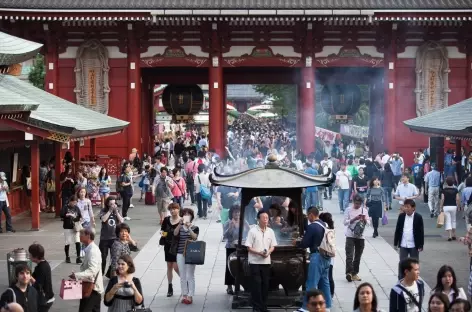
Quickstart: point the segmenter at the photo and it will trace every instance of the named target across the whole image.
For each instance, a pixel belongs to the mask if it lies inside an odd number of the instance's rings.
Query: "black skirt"
[[[235,279],[231,274],[229,268],[229,263],[228,261],[231,254],[236,251],[236,248],[226,248],[226,260],[225,279],[225,285],[229,286],[230,285],[234,285],[235,283]]]
[[[165,244],[164,247],[165,257],[165,261],[168,262],[177,262],[176,257],[176,255],[170,253],[170,244]]]

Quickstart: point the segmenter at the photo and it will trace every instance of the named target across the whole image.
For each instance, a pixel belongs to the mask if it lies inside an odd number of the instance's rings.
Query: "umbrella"
[[[236,110],[236,109],[233,105],[229,104],[226,104],[226,109],[229,110]]]

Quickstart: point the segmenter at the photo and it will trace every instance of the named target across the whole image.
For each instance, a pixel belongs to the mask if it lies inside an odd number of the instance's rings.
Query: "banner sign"
[[[369,128],[360,126],[352,125],[342,124],[340,130],[341,134],[344,135],[356,138],[367,138],[369,134]]]
[[[334,144],[336,139],[337,133],[323,128],[316,127],[316,131],[315,135],[323,141],[325,142],[328,141],[332,144]]]

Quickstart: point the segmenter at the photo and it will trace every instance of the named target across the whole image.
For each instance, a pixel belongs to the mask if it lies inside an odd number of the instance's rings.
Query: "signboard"
[[[323,128],[317,127],[316,126],[316,131],[315,136],[319,138],[325,142],[327,141],[334,145],[335,142],[335,138],[336,140],[337,133]]]
[[[342,135],[344,135],[356,138],[367,138],[369,134],[369,129],[368,127],[364,127],[353,125],[342,124],[340,128],[340,131]]]

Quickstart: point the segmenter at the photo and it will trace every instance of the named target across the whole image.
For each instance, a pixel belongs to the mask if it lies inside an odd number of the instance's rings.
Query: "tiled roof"
[[[32,111],[27,123],[32,125],[41,127],[45,129],[70,135],[72,137],[83,137],[111,133],[124,129],[129,123],[94,111],[75,104],[53,95],[15,77],[7,75],[0,75],[0,98],[8,98],[10,102],[16,99],[21,102],[39,103],[37,109]]]
[[[278,9],[282,10],[299,9],[431,9],[471,9],[471,4],[470,0],[365,0],[193,0],[135,0],[133,1],[125,0],[20,0],[3,0],[0,4],[0,8],[31,9],[68,9],[72,10],[89,9],[109,10],[118,9],[130,10],[137,9],[147,9],[151,10],[166,9]]]
[[[0,112],[6,111],[9,112],[16,112],[31,111],[36,109],[39,105],[38,101],[25,97],[17,93],[10,92],[9,88],[5,88],[0,82]]]
[[[472,120],[471,116],[472,108],[472,98],[471,98],[432,113],[405,121],[404,124],[413,131],[420,132],[432,135],[436,135],[468,138],[472,138]]]
[[[227,93],[226,97],[228,100],[235,99],[261,99],[265,97],[263,94],[259,93],[254,89],[253,85],[227,85]]]
[[[0,65],[4,65],[8,66],[11,65],[21,63],[34,57],[38,53],[42,46],[42,44],[33,42],[4,33],[0,31]]]

